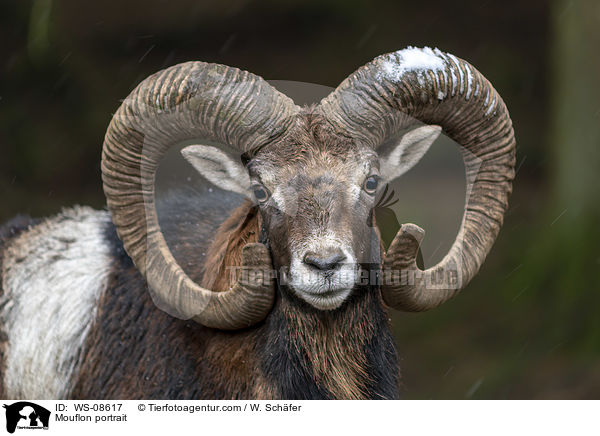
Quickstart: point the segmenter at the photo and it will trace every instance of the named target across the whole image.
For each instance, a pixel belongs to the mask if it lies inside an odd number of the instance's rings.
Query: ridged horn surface
[[[297,108],[289,98],[281,94],[259,77],[235,68],[200,62],[187,62],[161,71],[144,80],[123,102],[115,114],[106,133],[102,156],[102,176],[107,202],[119,235],[127,252],[147,282],[154,301],[159,307],[172,315],[185,319],[192,318],[205,326],[223,329],[236,329],[249,326],[263,320],[272,307],[274,296],[272,281],[267,274],[261,281],[260,274],[244,275],[229,289],[214,291],[203,288],[189,278],[174,259],[160,230],[155,207],[154,190],[155,175],[161,159],[170,148],[187,140],[201,138],[229,145],[243,152],[265,145],[283,135],[293,121]],[[272,269],[268,249],[263,244],[248,244],[242,251],[242,270],[265,271]]]
[[[400,130],[419,122],[440,125],[448,136],[460,144],[467,173],[467,194],[462,222],[457,236],[450,250],[438,264],[423,271],[416,266],[416,254],[424,232],[413,224],[403,225],[384,256],[382,293],[387,304],[400,310],[423,311],[438,306],[458,293],[478,271],[498,235],[508,203],[514,176],[515,154],[515,137],[508,111],[500,96],[485,77],[470,64],[450,54],[428,48],[409,48],[378,57],[352,74],[331,94],[322,101],[318,109],[333,123],[355,139],[376,148]]]

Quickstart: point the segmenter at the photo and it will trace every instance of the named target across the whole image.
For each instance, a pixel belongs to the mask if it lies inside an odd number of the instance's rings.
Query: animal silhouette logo
[[[34,403],[22,401],[23,402],[17,402],[10,405],[4,405],[6,416],[6,428],[9,433],[14,433],[17,428],[22,429],[48,429],[51,412],[45,408]]]

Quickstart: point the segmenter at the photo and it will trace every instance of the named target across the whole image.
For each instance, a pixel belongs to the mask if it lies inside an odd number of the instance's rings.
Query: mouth
[[[345,288],[341,288],[335,289],[327,288],[320,291],[295,290],[298,295],[307,302],[316,308],[322,310],[334,310],[341,306],[351,292],[351,289]]]

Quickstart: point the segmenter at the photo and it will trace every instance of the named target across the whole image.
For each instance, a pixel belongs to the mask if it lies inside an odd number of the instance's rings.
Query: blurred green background
[[[99,162],[102,139],[113,112],[138,82],[157,70],[186,60],[201,60],[241,67],[269,79],[295,80],[334,87],[352,71],[377,55],[412,45],[438,47],[471,62],[494,84],[505,100],[514,122],[518,143],[518,174],[503,231],[482,270],[460,297],[429,313],[391,315],[402,361],[405,398],[600,398],[600,109],[600,3],[596,0],[510,1],[420,2],[331,0],[277,1],[223,0],[219,2],[183,1],[112,1],[94,2],[37,0],[0,3],[0,222],[20,212],[38,216],[56,213],[60,207],[77,203],[103,207]]]

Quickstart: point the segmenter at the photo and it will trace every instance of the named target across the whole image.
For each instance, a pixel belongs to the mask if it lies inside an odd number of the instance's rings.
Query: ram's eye
[[[262,203],[268,200],[269,196],[269,191],[268,193],[267,189],[262,186],[258,185],[257,185],[253,187],[253,191],[254,195],[257,200],[257,201]]]
[[[366,179],[364,183],[364,187],[363,187],[366,192],[370,194],[374,194],[376,192],[379,182],[378,178],[375,176],[371,176]]]

